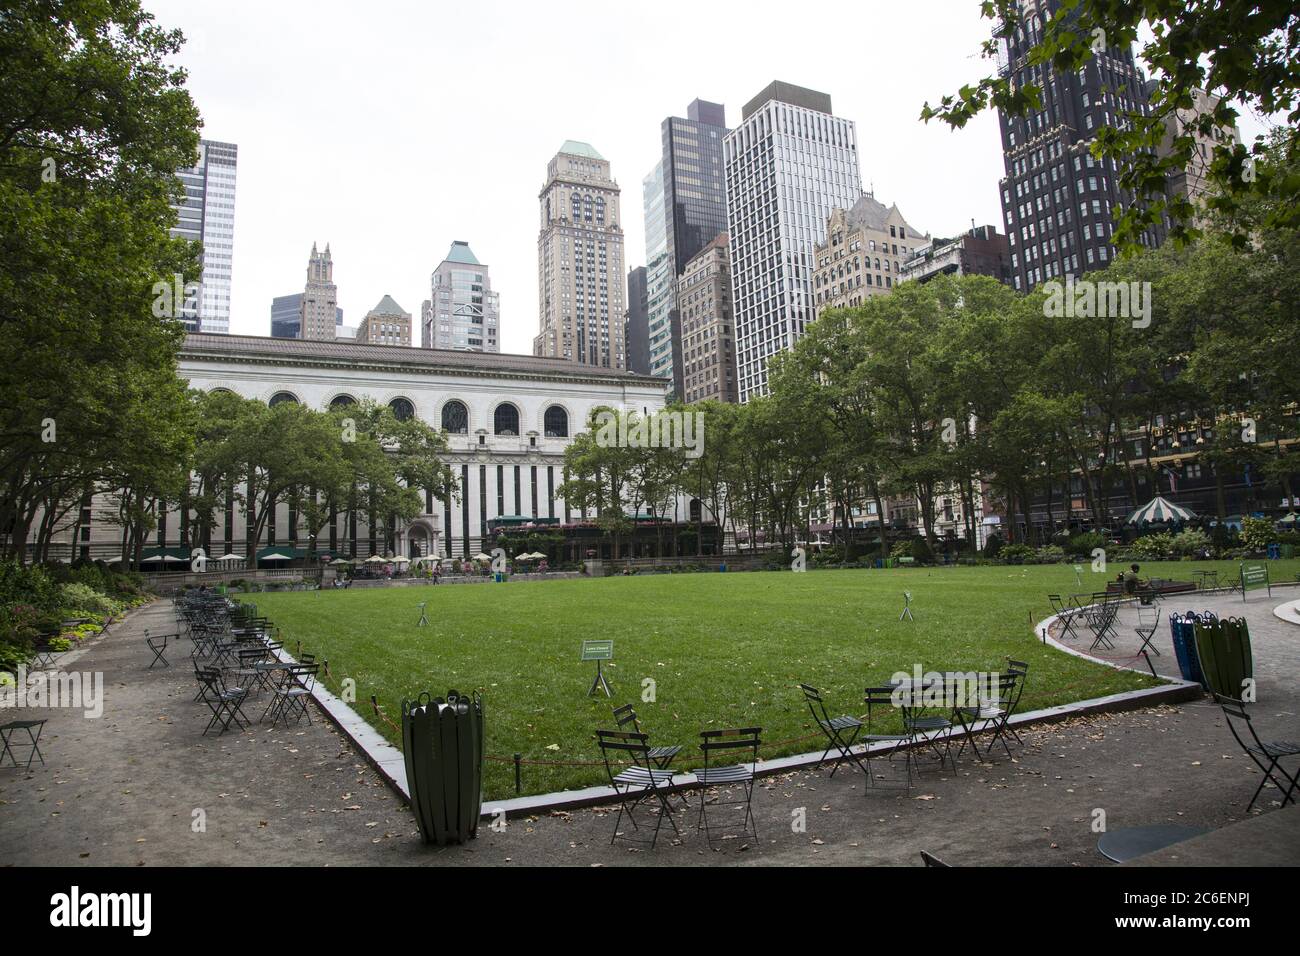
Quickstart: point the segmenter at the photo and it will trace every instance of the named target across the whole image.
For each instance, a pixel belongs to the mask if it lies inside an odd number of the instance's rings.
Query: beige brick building
[[[539,333],[534,340],[534,355],[559,358],[580,364],[613,369],[626,369],[624,316],[625,304],[623,233],[620,223],[620,188],[612,178],[610,164],[587,143],[567,141],[549,164],[546,182],[539,195],[540,230],[538,241]]]
[[[903,264],[918,246],[928,244],[930,237],[907,223],[896,205],[887,207],[869,194],[864,194],[849,210],[834,208],[827,220],[826,240],[815,247],[814,300],[817,317],[828,308],[858,306],[868,297],[889,292],[900,279]]]
[[[332,279],[332,259],[328,242],[325,251],[319,254],[314,243],[312,249],[307,272],[307,280],[301,304],[300,337],[306,340],[333,341],[336,335],[337,317],[337,288]]]
[[[380,301],[364,318],[358,328],[355,341],[359,343],[382,345],[411,346],[412,322],[411,314],[403,310],[387,293]]]
[[[734,403],[738,401],[738,392],[730,264],[727,232],[722,232],[687,262],[677,284],[677,300],[680,313],[683,399],[689,403],[712,399]]]

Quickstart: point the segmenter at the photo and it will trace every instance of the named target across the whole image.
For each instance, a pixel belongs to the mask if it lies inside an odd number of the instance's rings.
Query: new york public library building
[[[445,459],[459,482],[459,490],[441,500],[426,492],[423,512],[388,535],[349,512],[317,533],[317,558],[434,557],[469,559],[496,546],[496,531],[521,538],[544,536],[553,562],[570,563],[589,557],[611,558],[610,541],[594,525],[595,515],[564,500],[557,491],[564,482],[564,452],[596,407],[607,406],[651,415],[665,407],[662,379],[535,356],[200,333],[187,335],[178,357],[178,372],[195,390],[225,390],[270,404],[298,401],[319,410],[369,399],[389,405],[400,419],[413,415],[445,432],[449,449]],[[102,494],[78,514],[75,508],[51,545],[50,557],[59,560],[120,560],[122,529],[104,518],[116,509]],[[303,568],[309,544],[288,504],[280,501],[255,548],[259,563],[270,555],[283,556],[272,567]],[[148,571],[189,571],[192,542],[183,541],[175,502],[162,507],[141,567]],[[212,528],[208,559],[247,554],[248,517],[237,495],[231,495]],[[625,536],[619,555],[652,556],[659,535],[642,519],[633,536]],[[699,516],[699,502],[682,498],[663,520],[678,522],[676,529],[663,528],[666,542]],[[705,521],[708,550],[717,553],[715,524]]]

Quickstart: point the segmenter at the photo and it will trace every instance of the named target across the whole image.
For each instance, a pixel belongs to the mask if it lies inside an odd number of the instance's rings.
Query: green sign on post
[[[1267,565],[1262,563],[1249,563],[1243,562],[1240,566],[1240,576],[1243,602],[1246,598],[1246,593],[1250,588],[1266,587],[1271,598],[1271,584],[1269,577]]]
[[[584,640],[582,644],[581,661],[595,661],[597,665],[594,679],[587,696],[595,694],[598,688],[603,689],[607,697],[613,696],[602,670],[601,661],[611,660],[613,656],[613,642],[609,639],[602,640]]]

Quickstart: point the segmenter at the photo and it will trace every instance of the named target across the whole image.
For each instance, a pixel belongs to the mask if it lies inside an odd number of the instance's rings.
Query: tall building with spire
[[[620,225],[620,188],[611,173],[610,163],[589,144],[567,140],[548,165],[547,179],[539,195],[540,228],[538,242],[539,333],[534,339],[534,355],[564,359],[579,364],[616,369],[626,369],[624,318],[625,302],[623,232]]]
[[[333,281],[333,266],[330,248],[328,243],[323,253],[319,253],[314,242],[307,270],[307,280],[303,295],[301,307],[300,338],[307,340],[334,340],[337,328],[337,287]]]
[[[421,314],[421,347],[492,352],[500,352],[500,317],[499,294],[491,290],[489,267],[478,260],[467,242],[458,240],[453,242],[445,258],[433,273],[431,280],[431,296]]]

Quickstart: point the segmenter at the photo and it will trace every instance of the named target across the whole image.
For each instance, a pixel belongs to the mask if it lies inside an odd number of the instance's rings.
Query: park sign
[[[601,661],[612,660],[613,652],[613,643],[611,639],[583,640],[581,655],[581,661],[595,661],[597,666],[591,687],[588,692],[588,697],[594,694],[599,690],[603,690],[607,697],[613,696],[610,687],[602,671]]]
[[[1268,568],[1266,564],[1257,562],[1252,563],[1242,562],[1240,566],[1240,577],[1243,600],[1245,600],[1247,591],[1254,588],[1266,587],[1271,598],[1271,583],[1269,579]]]

